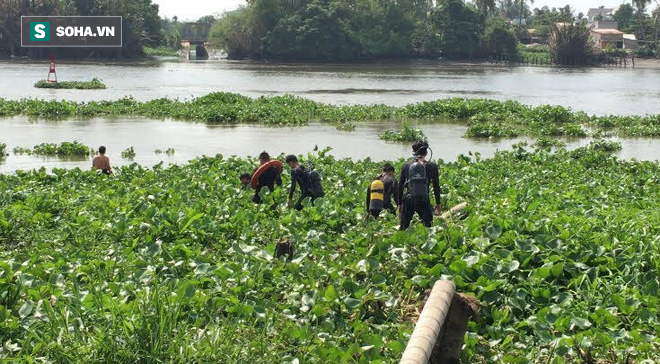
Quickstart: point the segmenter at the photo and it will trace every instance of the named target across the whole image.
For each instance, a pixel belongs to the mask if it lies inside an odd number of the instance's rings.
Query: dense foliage
[[[64,89],[105,89],[106,85],[100,80],[94,77],[91,81],[64,81],[56,82],[52,83],[45,80],[41,80],[35,83],[34,87],[39,88]]]
[[[16,100],[7,100],[0,98],[0,117],[20,114],[43,118],[88,117],[104,115],[137,115],[154,118],[170,118],[211,123],[258,123],[270,125],[304,125],[311,121],[338,124],[342,130],[351,130],[356,122],[390,120],[427,120],[439,122],[468,122],[467,137],[512,137],[525,135],[536,136],[567,136],[582,137],[591,135],[600,136],[616,135],[623,136],[660,136],[660,115],[634,116],[592,116],[560,106],[527,106],[514,101],[501,101],[482,99],[464,99],[456,98],[425,102],[398,107],[383,105],[351,105],[339,106],[320,103],[291,95],[253,98],[231,93],[212,93],[189,101],[162,99],[143,102],[128,98],[112,101],[75,102],[69,101],[47,101],[30,99]]]
[[[376,222],[364,220],[363,201],[366,185],[381,166],[370,161],[337,160],[323,153],[303,159],[322,173],[327,196],[300,212],[286,207],[286,191],[279,189],[265,197],[265,205],[253,205],[250,194],[239,192],[238,174],[255,166],[256,160],[202,158],[181,166],[145,168],[135,165],[119,168],[112,178],[81,170],[34,171],[0,175],[0,358],[39,361],[283,362],[398,361],[412,329],[412,319],[433,282],[442,277],[454,280],[460,291],[475,295],[483,305],[480,320],[470,324],[464,352],[464,362],[577,362],[581,355],[616,361],[659,359],[660,345],[659,283],[660,167],[657,163],[619,161],[593,146],[569,152],[530,151],[518,145],[513,151],[499,152],[491,160],[467,155],[440,166],[444,208],[468,200],[468,217],[461,221],[435,222],[440,226],[427,230],[419,225],[406,232],[394,232],[397,221],[389,216]],[[276,242],[285,239],[295,243],[295,253],[291,261],[273,258]]]
[[[423,0],[392,1],[388,0],[303,0],[299,1],[277,0],[253,0],[246,6],[224,15],[210,32],[212,42],[226,50],[230,58],[269,58],[289,60],[352,60],[382,58],[409,58],[414,57],[437,58],[481,58],[496,49],[504,48],[515,53],[516,47],[509,46],[508,27],[502,23],[497,29],[498,34],[485,33],[486,14],[469,3],[458,0],[440,0],[436,4]]]
[[[487,22],[484,38],[484,46],[486,51],[489,56],[498,57],[503,57],[507,59],[514,60],[523,55],[519,53],[518,42],[514,33],[506,24],[503,20],[494,17]]]
[[[589,29],[583,25],[565,24],[557,25],[551,30],[548,41],[549,53],[556,64],[569,65],[579,65],[588,64],[592,62],[591,51],[591,41]]]
[[[38,1],[26,0],[1,0],[0,5],[0,56],[19,56],[28,55],[38,58],[45,58],[51,53],[55,53],[58,58],[75,58],[94,57],[117,58],[132,58],[142,56],[142,45],[157,44],[161,37],[161,26],[158,14],[158,5],[152,3],[152,0],[116,0],[112,1],[94,0],[42,0]],[[122,48],[61,48],[57,49],[41,48],[21,48],[21,16],[31,16],[31,15],[54,16],[99,16],[110,15],[123,17],[122,30]]]

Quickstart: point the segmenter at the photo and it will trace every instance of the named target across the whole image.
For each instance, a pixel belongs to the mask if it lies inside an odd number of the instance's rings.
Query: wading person
[[[256,168],[251,178],[252,185],[255,189],[255,193],[252,200],[256,203],[261,203],[262,199],[260,193],[263,188],[268,188],[269,191],[274,191],[275,185],[282,186],[281,172],[283,167],[280,161],[272,160],[267,152],[260,153],[259,158],[260,166]]]
[[[396,180],[394,176],[395,171],[393,166],[388,163],[383,166],[381,175],[375,178],[370,184],[367,190],[367,201],[366,201],[368,213],[375,218],[379,217],[382,210],[385,209],[396,215],[396,210],[392,202],[392,196],[396,188]]]
[[[324,196],[323,190],[318,172],[310,170],[301,165],[295,155],[288,155],[285,160],[288,165],[291,169],[291,185],[288,200],[288,204],[291,205],[293,201],[293,196],[297,185],[299,185],[301,190],[301,194],[294,206],[298,211],[303,209],[302,201],[306,198],[310,197],[312,205],[313,205],[315,199]]]
[[[251,175],[248,173],[242,173],[239,177],[240,182],[241,184],[241,188],[242,190],[246,190],[250,187]]]
[[[426,227],[431,227],[433,218],[433,210],[429,198],[429,185],[433,185],[435,201],[435,212],[440,214],[440,190],[437,164],[426,160],[429,147],[427,141],[417,141],[412,145],[413,155],[413,159],[405,164],[401,171],[396,196],[400,214],[400,230],[404,230],[408,228],[415,212],[417,213]]]
[[[93,170],[99,170],[103,173],[107,175],[112,174],[112,170],[109,158],[105,155],[106,151],[106,146],[100,146],[98,150],[98,155],[94,157],[92,164]]]

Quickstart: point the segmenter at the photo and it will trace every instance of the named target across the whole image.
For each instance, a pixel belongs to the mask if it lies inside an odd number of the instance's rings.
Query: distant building
[[[623,43],[624,41],[623,48],[625,49],[634,51],[638,50],[640,46],[638,41],[636,38],[635,34],[623,34]]]
[[[598,8],[590,8],[587,13],[587,19],[589,23],[593,23],[597,21],[606,20],[613,20],[613,16],[617,9],[613,8],[606,8],[602,6]]]
[[[617,21],[609,20],[599,20],[601,21],[596,21],[592,26],[593,28],[598,29],[618,29],[618,23]]]
[[[597,48],[601,49],[605,49],[609,47],[620,49],[624,48],[624,33],[616,29],[591,29],[590,32],[593,40]]]

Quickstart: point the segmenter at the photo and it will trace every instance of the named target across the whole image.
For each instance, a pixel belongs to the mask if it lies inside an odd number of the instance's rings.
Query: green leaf
[[[324,296],[327,301],[333,301],[337,299],[338,297],[337,293],[335,289],[332,285],[328,285],[330,286],[327,286],[325,291]]]
[[[545,279],[551,275],[551,269],[548,267],[540,267],[534,271],[534,276],[537,278],[541,279]]]
[[[18,312],[20,318],[24,318],[28,316],[32,313],[34,306],[34,302],[30,300],[28,300],[21,306]]]
[[[574,316],[571,320],[571,324],[576,326],[583,330],[588,328],[591,327],[591,323],[588,319]]]
[[[551,269],[552,273],[555,277],[559,277],[562,274],[564,266],[562,263],[558,263],[558,264],[553,265]]]
[[[361,305],[361,300],[355,299],[350,297],[346,297],[343,302],[348,309],[352,309],[356,308]]]
[[[189,219],[185,225],[180,229],[179,233],[183,233],[185,231],[190,227],[192,223],[204,216],[204,214],[202,213],[198,213]]]

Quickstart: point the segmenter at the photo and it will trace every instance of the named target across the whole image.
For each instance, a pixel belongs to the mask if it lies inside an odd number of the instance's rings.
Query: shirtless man
[[[109,159],[105,154],[106,152],[106,146],[100,146],[98,152],[100,153],[93,160],[92,166],[94,170],[99,170],[104,174],[108,175],[112,174],[112,170]]]

